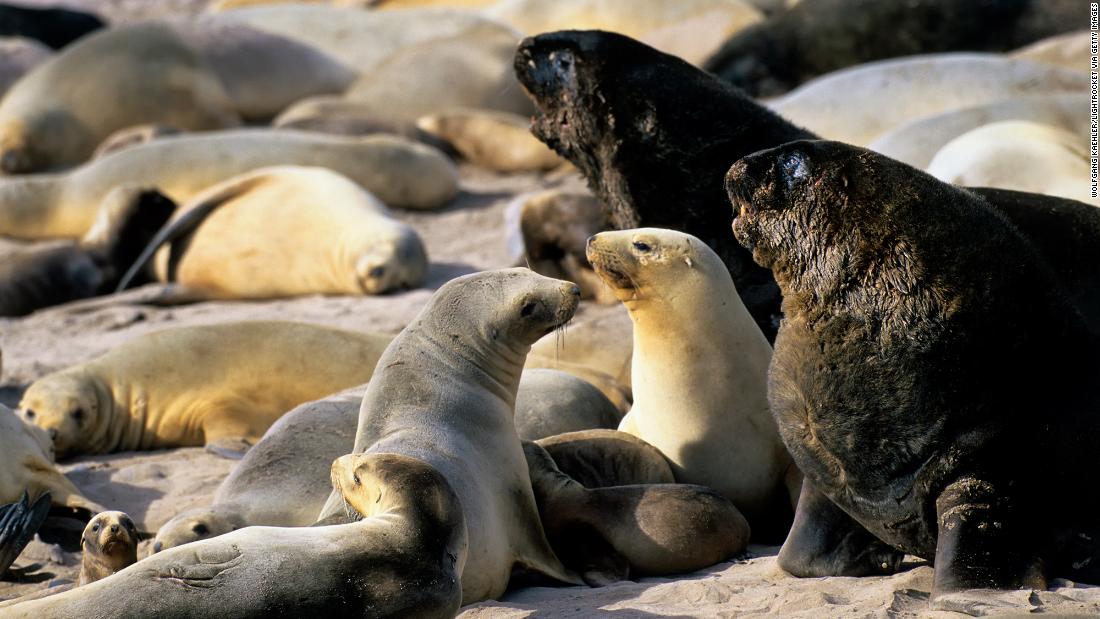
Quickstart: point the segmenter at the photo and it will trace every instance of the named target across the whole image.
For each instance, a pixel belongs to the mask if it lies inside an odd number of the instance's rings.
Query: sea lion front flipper
[[[224,458],[238,460],[242,459],[252,446],[251,442],[242,437],[220,437],[205,444],[206,451]]]
[[[778,564],[785,571],[797,577],[848,576],[853,577],[896,573],[904,554],[879,540],[805,480],[802,486],[793,524],[778,556]]]
[[[985,480],[967,477],[948,485],[936,500],[938,526],[932,599],[932,608],[974,608],[963,612],[975,612],[992,602],[976,590],[1031,588],[1041,590],[1046,589],[1046,579],[1037,550],[1031,523],[1020,523],[1019,510],[1008,492]]]
[[[0,507],[0,575],[4,574],[37,532],[45,520],[50,508],[51,501],[49,492],[44,492],[31,504],[28,492],[25,490],[20,501]]]

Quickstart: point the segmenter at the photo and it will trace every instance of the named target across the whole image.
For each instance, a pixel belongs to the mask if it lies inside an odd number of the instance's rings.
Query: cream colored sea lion
[[[418,128],[446,142],[468,161],[476,165],[503,173],[524,172],[538,172],[561,167],[566,162],[530,133],[529,119],[512,113],[470,109],[455,109],[422,117],[415,123]]]
[[[0,504],[16,502],[25,491],[36,497],[46,491],[50,492],[52,504],[83,512],[86,516],[105,511],[103,507],[85,498],[71,481],[58,470],[54,463],[54,450],[47,433],[35,426],[25,423],[9,408],[0,404],[0,453],[4,459],[4,466],[0,466]]]
[[[453,618],[461,601],[459,574],[467,560],[467,538],[462,505],[445,476],[423,462],[394,453],[342,457],[332,464],[332,483],[346,508],[365,516],[362,521],[342,525],[301,528],[251,527],[156,554],[102,580],[46,598],[19,603],[4,609],[6,618],[27,619],[45,617],[153,617],[170,619],[218,616],[257,619],[278,614],[293,616]]]
[[[4,94],[15,82],[31,69],[45,61],[52,56],[53,52],[49,47],[32,39],[20,37],[0,37],[0,95]]]
[[[28,388],[20,404],[21,417],[50,433],[57,456],[183,446],[205,445],[216,451],[238,451],[244,443],[254,444],[281,415],[298,405],[368,381],[389,338],[304,324],[272,321],[252,321],[170,329],[142,336],[93,360],[40,378]]]
[[[422,241],[412,227],[395,219],[378,199],[347,178],[326,168],[288,166],[261,168],[215,185],[180,208],[173,220],[159,232],[130,272],[136,276],[156,254],[156,278],[163,282],[176,282],[191,296],[207,298],[273,298],[313,294],[348,295],[378,294],[421,285],[429,263]],[[120,290],[129,283],[123,279]]]
[[[559,434],[536,440],[537,444],[549,453],[560,470],[587,488],[648,484],[670,484],[676,481],[668,461],[660,451],[645,441],[629,433],[608,429],[594,429]]]
[[[86,526],[81,537],[82,565],[78,581],[80,587],[107,577],[137,562],[138,533],[132,520],[126,513],[118,511],[101,512],[91,519]]]
[[[321,52],[292,40],[236,23],[208,19],[174,24],[150,22],[113,28],[89,36],[42,64],[16,83],[0,103],[0,169],[8,173],[23,173],[79,163],[90,157],[97,145],[114,131],[137,124],[160,123],[186,130],[218,129],[240,125],[242,119],[269,120],[290,103],[305,96],[341,92],[354,80],[354,72]]]
[[[967,132],[947,143],[933,158],[926,170],[940,180],[962,186],[991,187],[1064,197],[1098,205],[1100,201],[1091,197],[1089,151],[1085,133],[1075,134],[1060,128],[1033,122],[1016,120],[992,123]]]
[[[952,53],[921,56],[875,62],[835,72],[813,80],[769,104],[773,110],[791,122],[819,135],[858,145],[866,145],[893,128],[922,117],[1027,95],[1084,92],[1088,86],[1088,77],[1072,71],[992,54]]]
[[[564,433],[599,428],[616,428],[622,417],[622,412],[594,386],[585,381],[566,372],[549,369],[528,369],[523,372],[515,404],[515,425],[517,433],[521,440],[535,440]]]
[[[523,447],[540,516],[552,547],[566,565],[582,574],[585,581],[594,586],[603,585],[633,577],[666,575],[694,571],[715,564],[745,550],[750,532],[748,523],[730,500],[708,487],[684,484],[634,485],[589,489],[560,471],[548,452],[534,442],[524,442]]]
[[[485,14],[510,24],[529,35],[558,30],[603,30],[621,33],[641,40],[657,48],[699,65],[735,33],[764,18],[759,10],[739,0],[680,0],[676,2],[661,0],[557,0],[550,2],[539,0],[503,0],[484,10]]]
[[[1090,70],[1091,42],[1091,33],[1087,30],[1083,30],[1046,38],[1011,53],[1009,57],[1056,66],[1062,68],[1086,73]]]
[[[186,202],[200,192],[236,175],[262,167],[287,164],[325,167],[348,177],[392,207],[434,209],[451,199],[458,191],[457,171],[453,163],[437,149],[392,136],[342,137],[281,130],[241,130],[167,137],[115,153],[66,173],[0,179],[0,234],[24,238],[79,237],[89,228],[102,198],[117,185],[136,181],[156,188],[178,203]]]
[[[112,133],[99,144],[93,153],[91,159],[97,159],[124,149],[140,145],[161,137],[176,135],[182,133],[179,129],[165,125],[155,124],[143,124],[121,129]]]
[[[739,298],[727,268],[714,251],[692,235],[669,230],[648,228],[600,233],[589,240],[588,257],[597,273],[612,287],[629,312],[634,325],[632,369],[633,407],[618,427],[654,445],[668,459],[678,482],[704,485],[717,490],[735,503],[762,538],[780,540],[787,530],[802,480],[783,444],[767,405],[767,371],[772,349]]]
[[[354,451],[370,454],[399,453],[427,462],[445,477],[458,495],[469,535],[469,556],[460,570],[464,604],[496,597],[504,592],[514,568],[519,566],[564,582],[581,583],[565,569],[551,551],[539,521],[523,451],[514,426],[513,414],[523,361],[533,341],[565,324],[576,310],[580,293],[573,284],[543,277],[523,268],[478,273],[451,280],[436,292],[416,319],[399,334],[383,355],[364,397]],[[333,496],[321,514],[321,520],[339,513],[339,496]]]
[[[1074,94],[1028,96],[998,101],[984,105],[956,110],[921,118],[901,125],[877,138],[868,148],[917,168],[925,169],[935,155],[946,143],[968,131],[991,123],[1008,120],[1026,120],[1062,128],[1074,134],[1085,135],[1089,130],[1089,119],[1079,111],[1088,106],[1088,94],[1083,92]]]

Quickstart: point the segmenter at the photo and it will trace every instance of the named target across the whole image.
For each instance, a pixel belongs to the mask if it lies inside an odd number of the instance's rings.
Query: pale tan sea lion
[[[551,551],[540,524],[522,448],[514,426],[513,414],[522,365],[531,344],[539,337],[560,327],[572,317],[579,301],[579,292],[573,284],[543,277],[521,268],[478,273],[451,280],[437,291],[419,315],[394,340],[383,355],[364,397],[354,451],[370,454],[399,453],[421,460],[438,470],[456,492],[464,514],[469,538],[469,555],[460,571],[464,604],[495,597],[504,593],[514,568],[519,567],[565,582],[579,584],[580,580],[565,569]],[[332,497],[320,515],[321,520],[339,513],[339,496]]]
[[[1027,95],[1084,92],[1088,86],[1088,78],[1080,73],[1024,60],[1010,59],[997,54],[949,53],[874,62],[829,74],[808,82],[781,98],[770,102],[769,107],[789,121],[821,136],[858,145],[867,145],[890,130],[921,117]]]
[[[98,144],[116,130],[143,123],[160,123],[186,130],[220,129],[240,125],[242,119],[268,120],[290,103],[305,96],[342,92],[356,75],[341,63],[304,44],[236,23],[208,21],[171,23],[149,22],[103,30],[74,44],[18,80],[0,103],[0,169],[8,173],[24,173],[80,163],[90,157]]]
[[[389,338],[298,323],[270,321],[251,321],[170,329],[141,336],[93,360],[40,378],[28,388],[19,406],[22,418],[51,433],[58,458],[78,454],[202,445],[228,452],[240,450],[242,442],[254,444],[278,418],[295,406],[367,382]]]
[[[504,173],[545,171],[563,166],[566,162],[530,133],[528,118],[510,113],[471,109],[455,109],[424,116],[417,120],[416,125],[421,130],[446,142],[468,161],[481,167]]]
[[[653,228],[599,233],[589,241],[588,256],[597,273],[612,287],[629,312],[634,324],[632,370],[633,406],[618,428],[651,443],[668,459],[678,482],[705,485],[719,491],[735,504],[764,539],[783,539],[800,490],[801,477],[782,443],[767,403],[767,372],[772,349],[740,299],[727,269],[715,252],[697,238],[680,232]]]
[[[396,220],[379,200],[346,177],[322,167],[278,166],[258,169],[210,187],[178,210],[173,220],[157,234],[130,273],[138,274],[156,251],[156,276],[159,281],[179,283],[188,295],[207,298],[237,298],[260,299],[318,294],[373,295],[421,285],[429,263],[422,241],[412,226]]]
[[[146,143],[156,138],[181,134],[180,130],[176,128],[158,124],[144,124],[121,129],[112,133],[98,145],[92,155],[91,159],[98,159],[121,150]]]
[[[167,619],[228,616],[246,619],[259,619],[286,612],[291,616],[354,616],[448,618],[456,615],[461,599],[458,577],[466,561],[467,538],[462,504],[445,477],[426,463],[394,453],[342,457],[332,464],[332,483],[347,508],[365,516],[362,521],[342,525],[301,528],[251,527],[156,554],[102,580],[42,599],[26,601],[4,609],[6,618],[25,619],[48,617],[155,617]]]
[[[730,500],[710,488],[685,484],[632,485],[597,488],[587,488],[559,470],[549,453],[534,442],[524,442],[523,446],[540,515],[552,547],[567,566],[581,573],[588,584],[603,585],[632,577],[665,575],[694,571],[722,561],[745,550],[750,534],[749,524]]]
[[[608,429],[595,429],[563,433],[534,441],[549,453],[560,470],[587,488],[648,484],[670,484],[676,481],[668,461],[660,451],[645,441],[629,433]]]
[[[952,140],[936,153],[925,170],[942,181],[964,186],[991,187],[1063,197],[1100,206],[1100,201],[1091,197],[1090,162],[1086,133],[1076,134],[1060,128],[1034,122],[1017,120],[992,123],[969,131]]]
[[[271,165],[300,165],[325,167],[348,177],[392,207],[434,209],[451,199],[458,191],[457,171],[453,163],[436,149],[392,136],[342,137],[292,131],[256,129],[168,137],[123,150],[64,173],[0,179],[0,234],[31,239],[82,236],[87,230],[103,197],[117,185],[135,181],[154,187],[178,203],[186,202],[208,187],[242,173]]]
[[[1091,45],[1091,36],[1089,31],[1084,30],[1055,36],[1044,39],[1019,49],[1011,53],[1009,57],[1056,66],[1062,68],[1086,73],[1090,71]]]
[[[82,565],[77,586],[83,586],[107,577],[131,565],[137,561],[138,532],[132,520],[126,513],[118,511],[110,511],[97,514],[87,524],[81,537]]]
[[[956,110],[921,118],[902,125],[884,134],[871,143],[868,148],[920,169],[925,169],[939,150],[949,141],[971,130],[987,124],[1008,120],[1026,120],[1062,128],[1074,134],[1085,135],[1089,130],[1088,115],[1081,114],[1080,110],[1088,107],[1088,94],[1083,92],[1074,94],[1048,95],[1036,95],[998,101],[984,105]]]
[[[485,14],[510,24],[529,35],[558,30],[606,30],[631,36],[695,64],[699,64],[713,53],[733,34],[763,18],[759,10],[739,0],[680,0],[673,2],[662,0],[557,0],[550,2],[539,0],[504,0],[484,10]]]
[[[53,55],[53,51],[45,45],[33,39],[18,37],[0,37],[0,95],[4,94],[15,82],[31,69],[45,61]]]
[[[0,404],[0,452],[3,456],[5,464],[0,467],[0,504],[16,502],[25,491],[36,497],[45,491],[50,492],[52,504],[80,511],[88,516],[105,510],[105,508],[85,498],[71,481],[58,470],[54,463],[54,450],[48,435],[39,428],[23,422],[15,412]]]

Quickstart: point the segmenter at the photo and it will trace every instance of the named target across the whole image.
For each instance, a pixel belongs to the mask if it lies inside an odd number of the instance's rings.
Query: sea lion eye
[[[651,246],[645,242],[639,241],[633,242],[633,247],[639,251],[644,252],[648,252],[651,250]]]
[[[801,153],[795,152],[784,157],[781,164],[784,173],[790,180],[799,180],[804,178],[808,175],[808,170],[804,159]]]
[[[205,535],[209,533],[209,529],[205,524],[200,523],[193,525],[192,530],[194,534],[201,535]]]
[[[36,415],[35,411],[31,410],[32,409],[27,409],[24,414],[26,419],[30,420],[34,419]]]
[[[533,302],[526,302],[521,309],[521,316],[525,317],[529,316],[533,313],[536,308],[536,304]]]
[[[93,532],[97,532],[99,531],[101,527],[100,524],[96,523],[98,524],[93,525],[92,530]]]
[[[361,485],[361,481],[358,475],[354,473],[352,478],[355,485]]]
[[[71,412],[71,416],[75,421],[79,422],[83,421],[85,414],[83,408],[78,408]]]

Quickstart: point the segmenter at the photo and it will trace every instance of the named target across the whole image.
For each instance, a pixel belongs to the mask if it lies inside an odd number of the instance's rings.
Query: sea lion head
[[[245,526],[243,519],[236,513],[231,510],[217,507],[209,507],[190,510],[177,515],[162,526],[157,532],[153,545],[153,553],[188,543],[220,536]]]
[[[696,237],[677,231],[655,228],[641,228],[630,230],[602,232],[589,238],[587,245],[587,257],[596,272],[611,289],[619,300],[627,303],[648,298],[673,296],[679,287],[713,276],[728,278],[728,271],[717,255]]]
[[[125,513],[118,510],[99,513],[88,522],[82,535],[81,544],[85,559],[85,566],[91,560],[101,568],[106,568],[112,573],[122,569],[136,562],[136,552],[138,540],[137,529],[131,518]]]
[[[422,241],[415,231],[403,225],[397,232],[397,236],[390,242],[384,242],[378,246],[371,247],[369,251],[359,256],[355,265],[355,272],[359,288],[368,296],[403,289],[415,288],[424,282],[428,260]]]
[[[69,163],[64,155],[80,149],[89,140],[87,131],[66,110],[42,108],[12,119],[0,126],[0,172],[7,174],[18,174],[41,171],[57,163]],[[60,154],[62,161],[56,161]]]
[[[494,349],[521,347],[528,347],[543,336],[566,324],[573,316],[578,306],[580,291],[575,283],[544,277],[524,267],[476,273],[451,280],[437,291],[424,313],[432,315],[438,330],[442,329],[456,340],[474,337]]]
[[[409,502],[415,503],[414,516],[423,523],[456,525],[462,517],[459,500],[446,478],[432,466],[420,460],[405,455],[389,453],[361,453],[342,456],[334,461],[330,470],[332,486],[343,498],[345,510],[356,513],[365,519],[397,507],[408,507]],[[424,526],[420,533],[431,534],[436,527]],[[452,530],[451,537],[457,537],[457,531]]]
[[[100,406],[98,392],[93,382],[79,374],[60,372],[42,378],[34,382],[25,393],[19,405],[19,415],[27,422],[45,430],[52,441],[57,459],[80,451],[81,446],[87,444],[87,435],[99,425]]]

